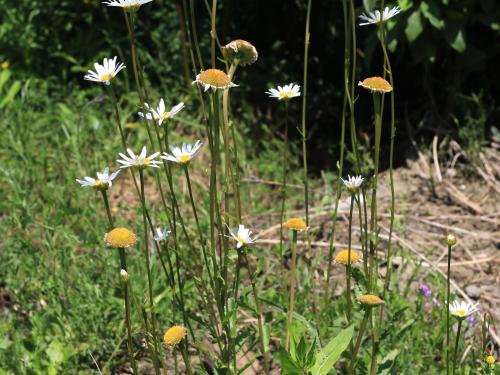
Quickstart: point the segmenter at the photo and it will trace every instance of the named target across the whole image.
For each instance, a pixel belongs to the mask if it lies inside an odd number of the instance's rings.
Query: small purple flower
[[[419,290],[421,294],[425,297],[431,297],[432,293],[432,292],[430,288],[427,284],[423,283],[419,286]]]
[[[472,315],[469,315],[466,319],[466,320],[468,323],[469,328],[473,328],[471,327],[474,326],[477,322],[477,321],[474,316],[474,315],[470,314]]]

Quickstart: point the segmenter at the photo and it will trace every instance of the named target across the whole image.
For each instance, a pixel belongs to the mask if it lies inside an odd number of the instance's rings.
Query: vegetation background
[[[0,128],[0,360],[0,374],[88,373],[95,369],[93,360],[112,370],[122,342],[117,341],[121,318],[121,300],[108,285],[117,284],[114,275],[105,271],[116,262],[96,249],[101,240],[103,224],[95,221],[98,204],[92,195],[80,193],[73,181],[91,170],[111,163],[118,150],[110,111],[101,87],[83,81],[83,76],[94,61],[116,55],[129,66],[128,41],[123,19],[96,0],[0,0]],[[498,132],[500,86],[499,56],[500,2],[493,0],[400,0],[396,3],[403,9],[395,22],[390,22],[388,36],[395,81],[398,130],[396,165],[403,165],[410,154],[409,142],[427,146],[435,134],[450,135],[473,153]],[[302,81],[304,1],[225,0],[220,2],[218,34],[222,44],[237,38],[250,40],[259,51],[259,63],[239,72],[238,81],[245,82],[232,96],[234,117],[240,121],[248,159],[259,160],[256,174],[272,179],[279,175],[280,167],[273,152],[272,139],[280,124],[273,121],[273,105],[263,93],[274,84]],[[337,157],[343,86],[343,21],[340,1],[317,0],[312,10],[308,114],[311,175],[319,176],[322,171],[334,170]],[[191,82],[194,75],[183,55],[184,46],[179,20],[182,0],[155,0],[149,6],[141,8],[137,36],[148,81],[157,93],[175,101],[192,97]],[[377,41],[374,28],[360,28],[358,32],[359,78],[383,73],[370,70],[382,57],[375,53]],[[118,86],[123,93],[120,103],[129,117],[128,130],[134,133],[137,97],[126,74]],[[204,1],[196,0],[196,19],[204,56],[208,61],[209,23]],[[370,112],[361,109],[369,104],[366,96],[359,98],[359,132],[363,135],[361,147],[367,150],[370,144]],[[373,8],[373,0],[356,2],[359,12]],[[196,130],[196,113],[183,120],[185,126]],[[300,107],[292,104],[291,115],[299,119]]]

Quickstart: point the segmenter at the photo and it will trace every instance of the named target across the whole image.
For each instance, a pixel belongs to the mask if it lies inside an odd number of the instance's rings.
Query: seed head
[[[178,345],[186,335],[187,331],[185,327],[176,325],[177,326],[173,326],[166,331],[164,335],[164,342],[167,347],[170,351],[173,351],[176,345]]]
[[[237,39],[239,40],[234,40],[229,43],[222,48],[223,55],[228,61],[232,63],[237,61],[239,65],[243,66],[252,64],[257,61],[258,57],[258,53],[255,47],[250,43],[244,40]]]
[[[354,250],[346,250],[348,249],[340,251],[337,255],[336,254],[335,263],[344,265],[348,265],[349,261],[349,255],[350,257],[350,264],[356,263],[360,261],[360,257],[358,253]]]
[[[127,248],[136,244],[137,242],[137,236],[133,232],[126,228],[118,227],[105,234],[104,240],[109,247],[116,248]]]
[[[304,231],[308,229],[306,224],[303,219],[299,218],[290,218],[282,225],[287,228],[291,230],[298,231]]]
[[[357,299],[363,306],[368,307],[374,307],[385,303],[384,302],[380,297],[370,294],[366,294],[358,297]]]
[[[358,83],[358,85],[364,87],[364,88],[369,90],[373,93],[380,93],[382,94],[387,93],[392,91],[393,89],[389,82],[388,82],[384,79],[381,77],[370,77]]]

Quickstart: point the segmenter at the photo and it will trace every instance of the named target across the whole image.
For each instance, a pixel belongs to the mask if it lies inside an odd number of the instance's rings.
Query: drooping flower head
[[[199,139],[194,145],[184,143],[181,147],[174,146],[170,146],[171,155],[165,152],[161,155],[161,158],[170,161],[180,164],[186,164],[190,162],[196,155],[200,149],[203,144]]]
[[[221,70],[217,69],[207,69],[196,76],[196,80],[192,84],[198,84],[207,92],[210,88],[214,91],[219,90],[223,90],[227,88],[237,87],[238,85],[234,84],[226,73]]]
[[[122,159],[118,159],[117,162],[121,164],[120,169],[128,168],[143,169],[150,167],[159,168],[160,161],[153,160],[161,153],[159,152],[154,153],[147,157],[147,150],[145,145],[139,155],[135,155],[133,151],[129,149],[127,149],[128,156],[120,152],[119,155]]]
[[[237,243],[237,247],[238,249],[242,247],[255,242],[255,240],[251,238],[252,232],[247,227],[246,229],[244,225],[240,224],[238,228],[238,230],[236,234],[228,227],[229,233],[230,231],[230,236],[226,237],[233,238]]]
[[[300,90],[300,86],[293,83],[283,86],[278,86],[277,89],[273,88],[271,88],[265,93],[269,95],[269,97],[276,98],[279,100],[282,100],[287,101],[295,97],[299,97],[301,95]]]
[[[380,77],[376,76],[378,77],[373,77],[367,78],[362,81],[359,82],[358,85],[366,89],[371,91],[373,93],[378,93],[383,94],[391,92],[393,89],[389,82],[387,82],[384,78]]]
[[[258,57],[258,53],[255,47],[250,43],[244,40],[238,39],[234,40],[222,47],[222,52],[225,58],[231,63],[235,62],[242,66],[250,65],[257,61]]]
[[[282,225],[286,228],[290,230],[297,231],[304,231],[308,229],[308,228],[306,224],[303,219],[299,218],[290,218]]]
[[[75,180],[83,187],[91,187],[97,190],[101,191],[108,190],[112,185],[112,181],[117,177],[121,170],[115,172],[110,175],[109,172],[109,168],[105,168],[103,172],[96,172],[97,178],[95,179],[91,177],[87,176],[82,180],[78,179]]]
[[[113,7],[120,7],[124,9],[125,11],[130,12],[136,11],[143,5],[152,1],[154,0],[109,0],[102,3],[106,5]]]
[[[480,304],[474,304],[474,305],[465,301],[454,301],[453,303],[449,304],[450,313],[459,319],[463,319],[466,318],[474,313],[478,311],[477,306]]]
[[[336,256],[335,259],[335,263],[345,265],[347,266],[349,264],[349,260],[350,260],[350,264],[358,263],[361,259],[358,253],[354,250],[346,250],[348,249],[340,251]]]
[[[381,22],[384,22],[393,17],[401,12],[401,10],[398,6],[392,8],[386,7],[382,13],[378,10],[373,11],[368,13],[368,15],[362,13],[359,17],[363,22],[358,25],[361,26],[374,24],[377,24]]]
[[[423,283],[421,284],[420,285],[418,290],[424,297],[428,298],[432,296],[432,292],[430,288],[427,284]]]
[[[166,241],[168,237],[171,232],[167,227],[165,227],[162,229],[161,227],[157,227],[155,230],[154,240],[158,242]]]
[[[183,340],[187,333],[186,327],[182,326],[175,325],[170,328],[165,332],[164,337],[164,342],[167,347],[170,351],[173,351],[176,345],[177,345]]]
[[[342,179],[343,182],[346,187],[349,191],[349,192],[354,193],[358,191],[364,180],[365,179],[361,176],[349,176],[348,174],[348,178],[346,180]]]
[[[104,239],[105,243],[110,247],[115,248],[127,248],[136,244],[137,242],[137,237],[131,230],[122,227],[118,227],[113,229],[109,232],[105,234]]]
[[[170,109],[170,111],[166,111],[165,103],[162,97],[156,109],[151,107],[148,103],[144,103],[144,108],[148,111],[145,115],[143,112],[138,112],[139,117],[145,117],[149,120],[155,120],[160,127],[165,120],[171,119],[185,107],[184,103],[181,102]]]
[[[84,76],[84,79],[87,80],[106,84],[110,86],[111,82],[120,71],[127,67],[122,63],[117,64],[117,58],[116,56],[112,59],[104,58],[102,65],[96,62],[94,66],[95,71],[88,70],[88,74]]]
[[[378,306],[379,305],[384,304],[384,301],[379,297],[375,295],[369,294],[364,294],[366,295],[361,295],[357,298],[358,302],[364,306],[369,308]]]

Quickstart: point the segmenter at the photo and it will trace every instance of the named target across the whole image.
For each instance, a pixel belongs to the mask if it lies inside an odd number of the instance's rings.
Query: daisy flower
[[[120,152],[119,155],[122,159],[116,161],[121,164],[120,169],[129,168],[144,169],[149,166],[150,167],[159,168],[160,161],[153,160],[161,153],[159,152],[154,153],[147,157],[147,150],[145,145],[139,155],[135,155],[133,151],[129,149],[127,149],[128,156]]]
[[[133,11],[137,11],[141,6],[152,1],[153,0],[109,0],[102,3],[106,5],[113,7],[120,7],[129,12]]]
[[[106,190],[112,187],[112,181],[117,177],[121,170],[115,172],[110,175],[109,172],[109,168],[105,168],[102,173],[98,172],[96,173],[97,177],[96,179],[86,176],[83,180],[77,179],[75,180],[83,187],[92,187],[97,190]]]
[[[348,178],[345,180],[341,178],[343,182],[347,189],[351,192],[357,192],[362,183],[363,183],[364,179],[362,176],[349,176],[348,174]]]
[[[88,74],[84,76],[85,81],[86,80],[103,83],[110,86],[111,80],[117,75],[116,74],[127,67],[122,63],[117,64],[117,58],[116,56],[112,59],[104,58],[102,65],[98,63],[93,64],[96,71],[88,70]]]
[[[165,228],[164,226],[163,231],[161,227],[157,227],[155,230],[154,240],[158,242],[165,241],[166,241],[171,231],[170,232],[166,226]]]
[[[196,155],[203,144],[199,139],[194,145],[184,143],[181,147],[174,146],[170,146],[171,155],[165,152],[161,156],[162,159],[174,162],[180,164],[186,164],[190,162]]]
[[[170,109],[170,111],[166,111],[165,103],[162,97],[156,109],[150,107],[149,103],[144,103],[144,107],[149,113],[144,114],[143,112],[138,112],[139,117],[145,117],[149,120],[153,120],[157,121],[160,127],[165,120],[171,119],[185,107],[184,103],[181,102]]]
[[[373,12],[368,12],[368,15],[363,13],[359,16],[360,20],[365,21],[358,25],[361,26],[373,24],[377,24],[381,22],[384,22],[393,17],[401,12],[401,10],[398,6],[392,8],[386,7],[382,13],[378,9]]]
[[[255,240],[251,238],[252,232],[243,225],[241,223],[238,228],[238,230],[236,234],[233,233],[229,227],[228,226],[229,233],[230,231],[230,236],[225,237],[232,238],[237,242],[237,246],[236,246],[238,249],[242,247],[255,242]]]
[[[205,92],[211,89],[215,91],[219,89],[224,89],[239,86],[232,82],[229,76],[224,72],[218,69],[208,69],[199,73],[196,77],[195,81],[193,81],[193,84],[199,84],[203,88]]]
[[[479,304],[472,305],[472,304],[465,301],[454,301],[453,303],[449,305],[450,312],[451,314],[459,319],[463,319],[478,311],[477,307]]]
[[[283,86],[278,86],[277,89],[272,88],[265,92],[270,96],[268,97],[276,98],[279,100],[284,100],[286,101],[291,99],[295,97],[299,97],[301,95],[300,92],[300,86],[293,83]]]

